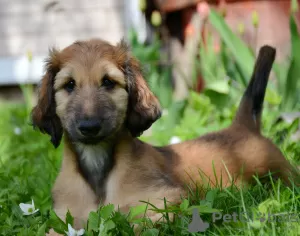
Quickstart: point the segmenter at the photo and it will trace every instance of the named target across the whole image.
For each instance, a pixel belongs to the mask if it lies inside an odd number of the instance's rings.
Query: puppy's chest
[[[77,148],[78,157],[79,165],[81,171],[84,177],[91,186],[95,192],[100,198],[105,197],[105,183],[107,176],[113,167],[112,152],[109,148],[98,145],[96,146],[81,146]]]

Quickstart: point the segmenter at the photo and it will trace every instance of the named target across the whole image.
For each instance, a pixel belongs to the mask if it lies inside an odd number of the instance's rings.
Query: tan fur
[[[42,81],[38,104],[33,110],[33,123],[44,132],[50,134],[53,144],[57,147],[64,132],[64,146],[63,163],[53,189],[54,209],[63,220],[68,209],[75,218],[75,228],[81,228],[86,220],[89,212],[97,209],[99,203],[105,204],[112,203],[123,211],[127,211],[132,206],[140,204],[140,200],[148,201],[162,209],[164,196],[170,203],[179,203],[181,197],[186,195],[185,185],[190,185],[193,189],[198,185],[211,184],[217,186],[228,186],[233,183],[240,185],[251,182],[253,174],[265,175],[270,171],[278,171],[278,175],[287,183],[289,176],[295,174],[293,169],[280,152],[268,139],[242,125],[235,123],[227,129],[219,132],[206,135],[200,138],[161,148],[157,148],[137,140],[136,136],[149,127],[154,121],[160,117],[160,108],[158,100],[149,89],[142,75],[138,62],[130,54],[127,47],[123,42],[115,47],[101,40],[91,40],[73,44],[60,52],[53,50],[46,68],[46,73]],[[74,125],[79,115],[102,117],[106,122],[106,126],[111,129],[104,139],[93,145],[86,145],[71,137],[73,131],[77,134]],[[80,165],[85,165],[88,170],[100,175],[108,168],[108,172],[94,189],[84,176]],[[116,82],[116,86],[110,90],[106,90],[101,87],[105,73]],[[76,87],[72,93],[68,93],[63,87],[72,78],[76,83]],[[150,211],[147,214],[153,219],[157,220],[160,216]],[[110,161],[114,161],[111,167],[104,166]],[[109,154],[110,147],[114,150],[113,154]]]

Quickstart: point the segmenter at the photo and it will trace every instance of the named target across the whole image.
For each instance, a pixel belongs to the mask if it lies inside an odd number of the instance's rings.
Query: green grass
[[[203,220],[211,224],[204,235],[299,235],[300,229],[300,219],[299,215],[300,201],[300,188],[287,188],[279,181],[275,182],[269,181],[263,184],[258,181],[255,185],[242,190],[239,190],[233,186],[225,189],[215,188],[217,189],[205,188],[189,193],[189,198],[184,200],[180,206],[169,207],[166,200],[166,209],[157,210],[164,213],[165,222],[154,224],[147,219],[137,220],[134,216],[141,212],[145,208],[141,207],[132,209],[130,214],[123,214],[113,211],[111,205],[99,207],[98,211],[91,212],[86,228],[86,235],[133,235],[131,224],[136,223],[142,227],[142,235],[197,235],[188,232],[188,225],[191,221],[192,208],[197,207]],[[7,103],[0,105],[0,211],[0,235],[44,235],[52,226],[59,232],[67,231],[67,225],[59,220],[51,209],[52,205],[50,191],[59,169],[61,161],[62,145],[56,151],[49,141],[49,137],[34,130],[29,121],[29,107],[23,104]],[[170,128],[170,120],[173,116],[171,111],[154,124],[151,136],[144,136],[140,139],[159,145],[167,144],[172,136],[177,136],[184,140],[196,137],[207,132],[220,129],[229,125],[236,111],[237,103],[233,107],[216,108],[205,95],[198,95],[192,92],[178,124]],[[291,142],[290,136],[298,126],[298,121],[288,124],[282,122],[276,123],[277,107],[266,104],[263,119],[263,132],[279,146],[288,159],[296,165],[300,162],[300,143]],[[224,215],[243,212],[254,213],[254,220],[246,222],[224,222],[220,220],[213,222],[213,213],[216,209]],[[288,222],[287,218],[279,222],[260,222],[261,214],[269,212],[273,214],[298,215],[297,222]],[[18,203],[30,203],[32,198],[39,211],[33,215],[23,216]],[[168,216],[169,212],[174,212],[176,216],[174,220],[170,220]],[[67,215],[67,222],[72,223],[72,215]]]

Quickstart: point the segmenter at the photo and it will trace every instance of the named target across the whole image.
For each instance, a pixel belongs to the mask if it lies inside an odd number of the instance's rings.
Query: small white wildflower
[[[65,231],[65,233],[69,236],[80,236],[84,234],[85,230],[83,229],[78,230],[78,231],[73,228],[72,227],[69,223],[68,225],[68,231]]]
[[[16,135],[20,135],[22,131],[21,128],[17,127],[14,128],[14,132]]]
[[[23,213],[23,215],[31,215],[37,212],[38,210],[39,212],[39,209],[35,209],[35,207],[33,199],[32,200],[32,204],[28,204],[20,203],[19,206]]]
[[[172,144],[180,143],[181,141],[181,139],[179,137],[175,136],[174,136],[170,139],[169,143]]]

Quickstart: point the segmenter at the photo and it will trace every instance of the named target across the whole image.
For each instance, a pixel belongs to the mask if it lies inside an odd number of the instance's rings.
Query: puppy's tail
[[[259,133],[260,131],[261,116],[265,94],[266,89],[270,72],[271,72],[272,66],[275,59],[276,53],[276,49],[267,45],[260,48],[259,54],[257,58],[252,76],[247,88],[240,103],[238,111],[235,119],[234,124],[238,124],[246,126],[249,129],[255,132]]]

